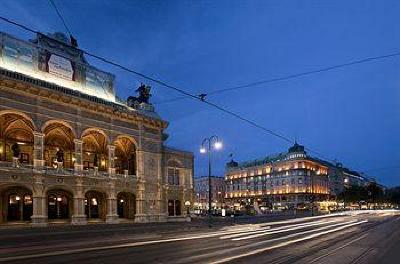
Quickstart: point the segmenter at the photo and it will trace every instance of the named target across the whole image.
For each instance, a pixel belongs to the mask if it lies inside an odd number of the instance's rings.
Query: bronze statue
[[[97,152],[94,156],[94,163],[93,161],[94,167],[98,167],[98,159]]]
[[[59,149],[56,154],[57,158],[57,162],[63,162],[64,160],[64,155],[63,150]]]
[[[127,100],[128,106],[133,107],[136,103],[139,104],[143,103],[148,104],[150,104],[149,100],[151,96],[150,90],[151,92],[151,87],[144,84],[141,84],[137,90],[136,88],[136,92],[140,95],[137,97],[133,96],[129,96]]]
[[[14,143],[12,146],[13,157],[15,158],[19,158],[20,154],[20,147],[18,143]]]

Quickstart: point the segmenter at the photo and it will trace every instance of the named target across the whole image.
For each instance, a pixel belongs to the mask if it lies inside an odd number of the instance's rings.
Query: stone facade
[[[193,154],[164,147],[164,131],[169,125],[155,113],[152,104],[139,104],[131,108],[114,96],[113,83],[113,76],[95,69],[84,61],[83,54],[66,43],[41,35],[31,43],[12,39],[7,35],[1,34],[1,42],[7,42],[31,48],[31,62],[29,70],[18,70],[24,67],[16,60],[12,68],[5,54],[10,51],[0,50],[0,224],[12,221],[25,221],[37,225],[46,225],[49,221],[62,219],[73,224],[85,224],[89,221],[103,221],[107,223],[130,222],[162,222],[184,218],[186,211],[182,209],[186,201],[192,202],[193,188]],[[43,54],[56,54],[65,56],[74,68],[73,79],[65,81],[58,81],[59,76],[51,76]],[[176,185],[170,186],[167,176],[169,165],[179,172],[180,182]],[[89,70],[97,74],[100,86],[91,85],[94,92],[88,92],[89,82]],[[174,215],[168,215],[168,203],[172,200],[180,207]],[[96,98],[96,89],[108,91]],[[59,73],[68,77],[68,68]],[[16,48],[18,58],[20,49]]]

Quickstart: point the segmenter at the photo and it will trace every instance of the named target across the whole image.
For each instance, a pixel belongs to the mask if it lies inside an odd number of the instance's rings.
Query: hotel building
[[[126,102],[115,96],[114,76],[90,65],[81,50],[61,33],[47,35],[39,34],[32,41],[25,41],[0,32],[0,223],[18,221],[40,225],[62,220],[74,224],[85,224],[92,221],[109,223],[130,222],[159,222],[185,220],[184,204],[193,204],[193,154],[165,146],[167,122],[160,118],[149,101],[149,87],[142,85],[139,89],[139,97],[130,97]]]
[[[225,176],[226,188],[225,199],[236,209],[244,204],[252,204],[257,211],[260,208],[284,208],[309,207],[312,201],[320,201],[328,199],[330,193],[329,189],[328,167],[319,160],[308,155],[303,146],[296,144],[289,148],[288,152],[270,156],[257,160],[238,163],[233,160],[227,164]]]

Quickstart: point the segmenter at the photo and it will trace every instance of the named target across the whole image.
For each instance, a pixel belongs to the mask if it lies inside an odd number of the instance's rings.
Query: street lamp
[[[187,217],[190,217],[190,211],[189,211],[191,203],[189,202],[191,201],[186,201],[185,204],[187,211]]]
[[[207,153],[208,155],[208,206],[208,215],[211,216],[211,189],[212,191],[211,184],[211,153],[213,149],[216,150],[220,150],[222,147],[222,143],[218,138],[216,135],[203,139],[200,150],[200,153],[204,154]]]

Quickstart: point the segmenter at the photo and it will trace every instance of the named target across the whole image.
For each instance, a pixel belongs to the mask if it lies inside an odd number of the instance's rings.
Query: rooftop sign
[[[85,59],[82,51],[71,46],[67,38],[61,33],[57,33],[47,36],[42,34],[38,34],[36,39],[29,41],[25,41],[17,39],[7,34],[0,32],[0,67],[27,75],[31,77],[52,83],[112,102],[116,102],[114,87],[113,88],[114,76],[109,73],[101,71],[90,65]]]

